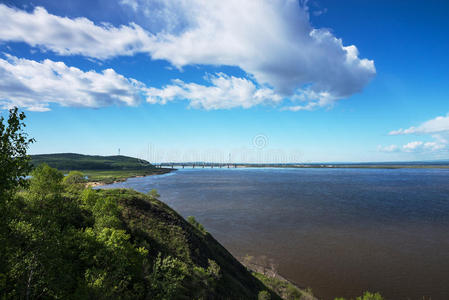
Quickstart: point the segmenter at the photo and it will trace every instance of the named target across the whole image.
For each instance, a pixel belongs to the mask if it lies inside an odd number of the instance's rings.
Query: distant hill
[[[34,166],[45,163],[54,168],[70,171],[71,170],[140,170],[154,168],[148,161],[120,155],[112,156],[86,155],[71,153],[60,153],[56,154],[51,154],[31,155],[31,161]]]

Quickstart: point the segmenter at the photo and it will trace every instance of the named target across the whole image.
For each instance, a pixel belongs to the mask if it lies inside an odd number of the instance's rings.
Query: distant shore
[[[100,170],[96,171],[88,170],[80,170],[87,178],[86,187],[96,187],[114,183],[123,182],[130,178],[144,177],[149,176],[166,174],[176,170],[177,169],[165,168],[151,168],[153,169],[135,170]]]
[[[430,163],[426,164],[412,163],[359,163],[361,164],[353,163],[348,163],[308,164],[261,164],[227,163],[164,163],[160,169],[168,169],[173,170],[176,168],[180,169],[187,168],[210,168],[223,169],[227,168],[231,169],[238,168],[346,168],[381,169],[401,169],[405,168],[414,169],[449,169],[449,164],[434,164]]]

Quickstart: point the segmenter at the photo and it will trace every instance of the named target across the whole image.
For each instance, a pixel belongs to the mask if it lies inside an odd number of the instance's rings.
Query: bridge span
[[[160,168],[187,168],[217,168],[237,168],[237,164],[233,163],[181,163],[171,162],[167,162],[165,163],[161,163],[153,164],[155,167]]]

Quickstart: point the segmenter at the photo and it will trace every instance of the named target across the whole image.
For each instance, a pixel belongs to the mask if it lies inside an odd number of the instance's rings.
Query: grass
[[[160,168],[148,168],[150,169],[134,170],[80,170],[87,178],[89,182],[98,182],[104,184],[108,184],[116,182],[124,181],[128,178],[163,174],[168,173],[172,171],[172,169]],[[65,173],[69,171],[63,172]]]

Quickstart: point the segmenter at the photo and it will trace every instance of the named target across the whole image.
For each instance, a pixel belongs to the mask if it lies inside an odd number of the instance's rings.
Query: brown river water
[[[131,179],[107,187],[126,187],[145,192],[155,187],[161,195],[161,199],[185,217],[192,215],[219,241],[238,258],[248,255],[258,258],[265,258],[274,264],[280,274],[302,287],[311,287],[315,295],[326,300],[339,296],[354,297],[365,291],[378,291],[388,299],[449,299],[449,170],[439,169],[184,169],[165,175]]]

